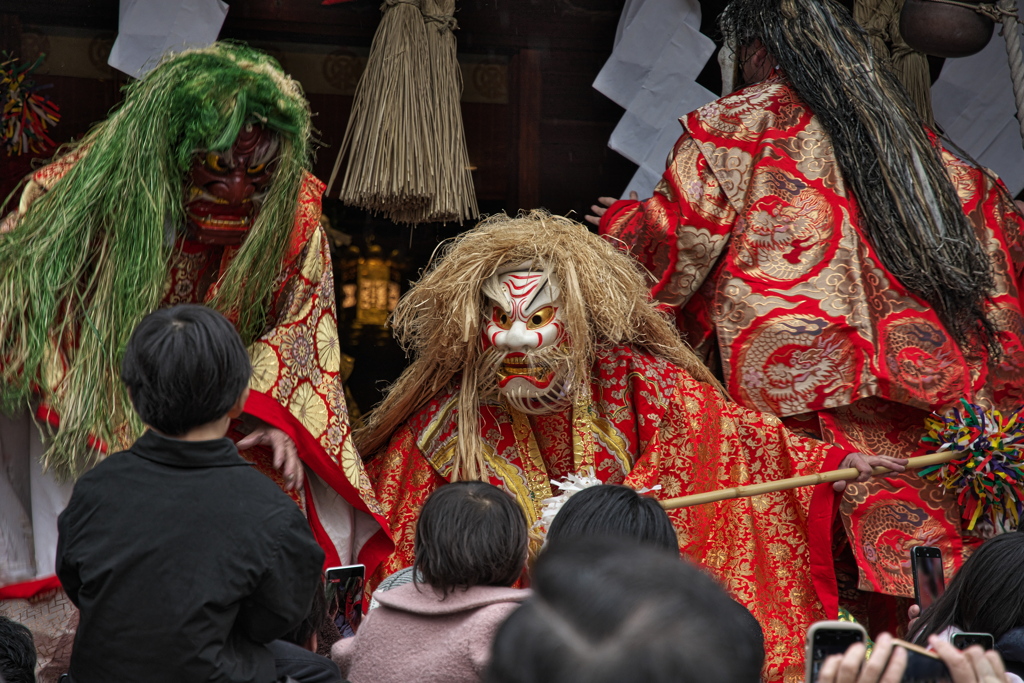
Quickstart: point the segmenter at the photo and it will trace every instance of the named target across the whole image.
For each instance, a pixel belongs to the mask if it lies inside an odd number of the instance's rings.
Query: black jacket
[[[241,681],[267,683],[276,680],[274,658],[264,644],[284,634],[306,616],[319,581],[324,557],[297,505],[270,480],[242,459],[230,439],[188,443],[148,431],[127,451],[113,454],[79,479],[68,506],[58,519],[57,571],[64,588],[81,613],[69,671],[76,683]]]
[[[1018,627],[1007,632],[996,642],[995,647],[1000,653],[1003,659],[1007,671],[1013,673],[1024,679],[1024,627]]]

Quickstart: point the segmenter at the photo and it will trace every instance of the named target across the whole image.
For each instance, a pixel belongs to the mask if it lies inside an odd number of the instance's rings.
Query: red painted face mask
[[[243,241],[256,218],[266,194],[276,165],[278,139],[273,133],[256,124],[248,124],[240,131],[232,148],[222,152],[205,150],[198,153],[190,170],[191,183],[186,191],[185,204],[188,237],[202,243],[218,245],[237,245]]]

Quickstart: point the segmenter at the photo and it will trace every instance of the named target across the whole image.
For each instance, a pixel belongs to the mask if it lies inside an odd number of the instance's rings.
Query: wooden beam
[[[532,209],[538,207],[540,198],[540,135],[542,92],[541,51],[532,49],[522,49],[512,59],[513,80],[515,85],[515,107],[517,144],[516,201],[518,209]]]

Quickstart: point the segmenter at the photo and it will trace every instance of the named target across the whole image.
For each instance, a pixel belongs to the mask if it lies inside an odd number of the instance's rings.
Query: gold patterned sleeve
[[[315,180],[303,186],[295,231],[293,258],[287,260],[281,271],[271,306],[271,326],[249,349],[253,367],[250,396],[244,411],[285,432],[292,439],[305,466],[358,512],[365,512],[376,521],[364,525],[358,515],[353,533],[361,562],[374,569],[392,548],[386,524],[371,484],[353,444],[341,376],[341,354],[329,247],[325,233],[319,222],[319,200],[322,184]],[[314,532],[331,561],[333,553],[314,527]],[[334,494],[324,491],[325,497],[333,499]],[[347,549],[339,547],[343,558]]]
[[[599,232],[631,253],[650,273],[652,297],[664,305],[675,308],[682,307],[703,283],[727,244],[736,216],[719,182],[696,143],[687,132],[677,142],[670,162],[652,197],[643,201],[625,200],[614,203],[601,219]]]
[[[736,599],[752,612],[764,629],[766,652],[765,681],[801,680],[802,644],[808,625],[827,616],[818,595],[812,563],[812,530],[811,501],[819,494],[810,487],[702,505],[669,511],[683,555],[708,569]],[[661,485],[658,498],[667,498],[814,473],[835,466],[846,453],[830,445],[791,434],[775,416],[748,410],[723,398],[711,388],[684,376],[661,422],[657,440],[652,440],[626,482],[633,487]]]

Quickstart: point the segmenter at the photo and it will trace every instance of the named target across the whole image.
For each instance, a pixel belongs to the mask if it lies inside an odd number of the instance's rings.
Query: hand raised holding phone
[[[914,582],[915,600],[921,611],[926,609],[945,591],[945,584],[941,552],[938,547],[918,546],[911,549],[911,563]]]
[[[928,640],[935,653],[921,654],[916,646],[893,639],[889,634],[883,633],[878,636],[870,659],[864,660],[865,646],[860,643],[853,644],[844,654],[831,656],[823,661],[816,683],[910,683],[914,681],[948,681],[952,683],[1006,683],[1007,679],[1004,665],[998,653],[994,650],[984,651],[980,646],[973,646],[962,652],[952,645],[934,636]],[[922,660],[935,658],[946,670],[935,676],[941,669]],[[912,663],[911,658],[916,658],[918,663]]]
[[[894,652],[893,639],[888,633],[882,633],[875,641],[871,658],[865,661],[865,646],[861,643],[852,644],[844,654],[828,656],[822,664],[816,681],[822,683],[900,683],[903,672],[906,666],[906,651]],[[810,679],[807,683],[816,683]]]

